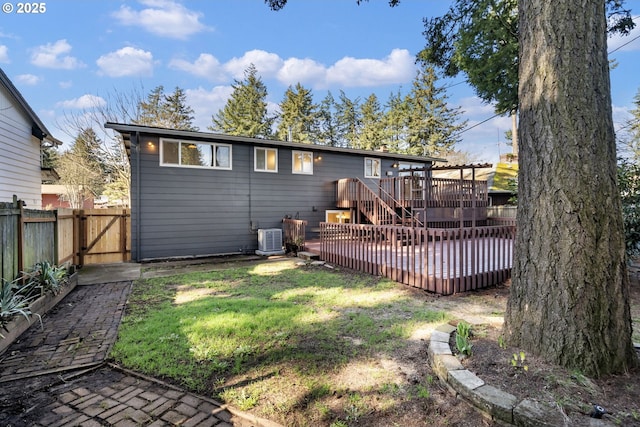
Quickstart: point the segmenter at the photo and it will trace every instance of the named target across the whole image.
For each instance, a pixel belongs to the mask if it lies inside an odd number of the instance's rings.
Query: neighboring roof
[[[41,176],[43,181],[56,181],[60,179],[59,175],[55,169],[51,167],[41,167]]]
[[[42,140],[47,140],[56,145],[62,145],[61,141],[53,137],[49,131],[32,109],[1,68],[0,69],[0,83],[11,95],[26,114],[32,121],[32,134]]]
[[[446,163],[445,159],[431,157],[410,155],[379,151],[352,149],[313,144],[308,144],[238,136],[216,133],[180,130],[129,124],[122,124],[109,122],[105,124],[105,128],[117,131],[122,135],[128,155],[131,147],[131,134],[140,133],[174,137],[191,140],[220,140],[230,142],[264,146],[283,147],[298,149],[308,148],[318,151],[344,153],[378,157],[416,162],[432,162],[437,161]]]
[[[513,193],[513,190],[510,184],[513,179],[517,179],[519,168],[518,162],[508,162],[506,163],[498,163],[494,172],[492,183],[491,184],[488,191],[509,193]]]

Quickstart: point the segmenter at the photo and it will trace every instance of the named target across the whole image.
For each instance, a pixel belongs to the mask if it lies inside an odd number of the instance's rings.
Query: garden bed
[[[15,316],[11,321],[6,324],[7,331],[3,329],[0,332],[4,338],[0,338],[0,355],[5,352],[10,345],[19,338],[21,334],[27,330],[31,326],[33,322],[40,322],[42,317],[57,304],[77,286],[78,280],[78,274],[77,272],[68,277],[68,283],[61,287],[57,294],[47,293],[34,301],[29,307],[31,314],[28,319],[21,315]]]

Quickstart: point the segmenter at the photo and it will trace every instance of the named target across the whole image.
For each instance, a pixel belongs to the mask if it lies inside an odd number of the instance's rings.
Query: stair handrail
[[[392,219],[392,224],[395,225],[399,216],[397,212],[390,206],[374,191],[358,178],[351,178],[351,181],[357,185],[357,189],[356,190],[358,202],[363,201],[361,195],[363,192],[369,196],[375,204],[369,211],[371,216],[375,213],[374,208],[382,209],[385,214]],[[359,210],[367,216],[367,212],[364,210],[362,205],[358,203]],[[370,221],[374,222],[371,217],[368,216]]]
[[[403,214],[407,216],[417,223],[420,227],[424,227],[424,223],[418,218],[414,216],[412,212],[407,209],[396,199],[378,183],[378,187],[380,192],[384,193],[387,197],[393,201],[395,205],[399,207],[402,210]],[[382,202],[388,206],[388,204],[381,198]],[[397,182],[394,178],[394,187]],[[376,182],[371,178],[372,183]],[[397,216],[397,211],[396,214]]]

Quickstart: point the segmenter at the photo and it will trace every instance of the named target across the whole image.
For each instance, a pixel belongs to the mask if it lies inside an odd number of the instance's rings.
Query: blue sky
[[[383,104],[392,92],[407,91],[416,72],[415,55],[424,47],[423,18],[442,15],[448,7],[448,1],[403,0],[398,8],[389,8],[386,0],[371,0],[358,6],[355,0],[293,0],[281,11],[273,12],[260,0],[181,1],[177,0],[99,1],[53,0],[44,3],[44,13],[17,14],[18,2],[9,2],[14,11],[0,14],[0,65],[55,137],[67,142],[72,139],[60,126],[65,114],[78,114],[84,108],[104,102],[115,91],[125,93],[142,89],[145,94],[161,84],[169,94],[177,85],[186,91],[188,103],[195,109],[197,125],[204,131],[211,122],[211,116],[224,106],[234,79],[242,80],[244,70],[253,62],[269,91],[268,101],[274,106],[280,102],[287,87],[299,82],[312,91],[318,104],[330,89],[336,99],[341,89],[352,99],[375,93]],[[611,73],[614,120],[619,128],[630,117],[628,111],[633,108],[633,98],[640,88],[640,37],[640,28],[635,29],[630,37],[609,39],[610,58],[619,64]],[[477,161],[497,162],[498,154],[511,150],[504,144],[504,132],[510,128],[509,117],[498,117],[464,132],[458,149],[471,153]],[[493,116],[493,108],[479,100],[461,76],[440,81],[448,87],[450,106],[461,107],[470,127]],[[627,0],[640,27],[640,1]]]

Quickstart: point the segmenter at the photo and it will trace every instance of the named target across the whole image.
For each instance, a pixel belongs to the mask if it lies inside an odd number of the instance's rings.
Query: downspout
[[[136,259],[133,261],[138,261],[141,257],[141,240],[140,236],[141,230],[141,206],[140,208],[141,199],[140,188],[141,190],[140,177],[140,157],[141,153],[139,141],[139,134],[137,131],[131,134],[131,140],[132,150],[133,148],[135,153],[136,185],[135,208],[136,228],[135,232],[136,240],[135,238],[136,246]]]

